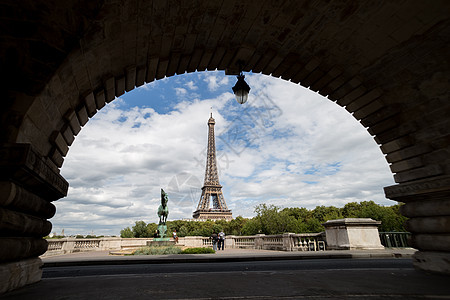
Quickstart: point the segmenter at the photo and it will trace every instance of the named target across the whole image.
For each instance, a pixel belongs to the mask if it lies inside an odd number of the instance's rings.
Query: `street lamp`
[[[243,72],[241,71],[239,75],[237,77],[238,80],[234,87],[232,87],[232,89],[236,97],[237,102],[241,104],[244,104],[247,100],[250,89],[249,85],[245,82]]]

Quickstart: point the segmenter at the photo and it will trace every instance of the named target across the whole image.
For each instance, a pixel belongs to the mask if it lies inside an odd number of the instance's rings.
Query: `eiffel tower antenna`
[[[207,154],[205,176],[201,197],[196,210],[193,214],[193,218],[198,219],[205,219],[218,220],[223,219],[228,220],[232,220],[232,212],[228,209],[222,191],[222,186],[220,185],[217,167],[215,140],[214,130],[215,122],[211,111],[211,115],[208,121],[208,137]],[[212,207],[209,206],[212,200]]]

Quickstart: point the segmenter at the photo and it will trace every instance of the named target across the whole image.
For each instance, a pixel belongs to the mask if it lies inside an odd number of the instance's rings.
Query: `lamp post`
[[[235,85],[232,89],[236,97],[237,102],[241,104],[243,104],[247,101],[250,88],[248,84],[246,83],[244,79],[245,77],[241,71],[239,75],[237,77],[238,80]]]

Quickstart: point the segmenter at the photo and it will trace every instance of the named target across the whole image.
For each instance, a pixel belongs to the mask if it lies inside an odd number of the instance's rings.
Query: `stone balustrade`
[[[225,248],[257,249],[287,251],[308,251],[325,250],[325,243],[324,238],[321,233],[296,234],[290,233],[276,235],[267,235],[261,234],[253,236],[227,236],[225,242]],[[148,240],[152,242],[153,238],[107,238],[75,239],[77,238],[48,239],[48,250],[43,256],[47,256],[58,255],[76,252],[113,250],[132,249],[146,246]],[[189,247],[212,247],[212,241],[209,237],[193,236],[179,237],[178,245]],[[321,242],[324,247],[318,247]]]
[[[323,224],[326,230],[320,233],[304,233],[300,234],[288,233],[273,235],[258,234],[253,236],[226,236],[224,248],[260,249],[265,250],[290,251],[313,251],[365,249],[384,249],[384,245],[380,243],[380,235],[377,228],[380,222],[367,218],[349,218],[345,219],[331,220]],[[78,239],[74,238],[54,239],[48,239],[48,251],[43,255],[46,256],[85,251],[115,250],[130,249],[147,246],[147,242],[151,242],[154,238],[110,238]],[[212,241],[209,237],[193,236],[188,236],[184,237],[179,237],[178,245],[188,247],[212,247]],[[390,241],[385,243],[385,247],[403,247],[407,246],[406,239],[408,233],[382,233],[383,240]],[[398,240],[405,241],[402,243],[393,243]]]

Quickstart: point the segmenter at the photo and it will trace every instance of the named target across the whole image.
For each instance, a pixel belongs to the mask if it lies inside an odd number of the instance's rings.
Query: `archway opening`
[[[350,202],[373,201],[382,205],[394,205],[392,201],[385,199],[382,187],[393,184],[392,175],[382,153],[371,136],[348,112],[320,95],[298,85],[265,75],[250,74],[246,77],[252,89],[248,103],[241,106],[234,99],[231,89],[235,82],[234,76],[226,76],[222,71],[185,74],[159,80],[142,86],[114,100],[89,121],[72,145],[61,172],[71,185],[67,198],[55,202],[59,212],[52,220],[54,233],[59,234],[64,229],[66,235],[87,234],[118,235],[120,230],[139,220],[156,222],[156,211],[159,204],[159,190],[162,186],[169,194],[170,220],[191,218],[200,196],[205,166],[207,131],[207,120],[212,112],[216,121],[216,141],[219,175],[226,201],[234,216],[253,217],[255,206],[263,203],[283,207],[304,207],[311,209],[320,205],[341,207]]]

